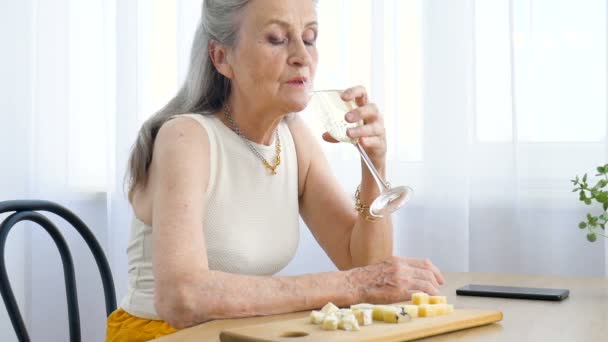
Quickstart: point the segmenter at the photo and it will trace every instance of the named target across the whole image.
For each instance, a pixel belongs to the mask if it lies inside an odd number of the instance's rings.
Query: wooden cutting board
[[[297,342],[320,341],[334,342],[343,341],[352,341],[356,342],[371,341],[388,342],[407,341],[440,334],[484,325],[500,321],[502,317],[502,312],[497,311],[474,309],[455,309],[453,313],[437,317],[421,318],[416,318],[407,323],[393,324],[375,321],[372,325],[362,326],[360,331],[323,331],[319,325],[310,324],[308,318],[293,319],[229,329],[221,332],[220,337],[221,342],[247,342],[282,341]]]

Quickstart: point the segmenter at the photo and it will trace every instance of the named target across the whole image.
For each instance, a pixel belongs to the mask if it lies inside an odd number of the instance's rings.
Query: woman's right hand
[[[437,267],[433,265],[431,261],[427,259],[419,259],[393,256],[379,263],[357,268],[350,270],[352,286],[359,290],[359,294],[360,302],[367,302],[376,304],[385,303],[392,303],[406,301],[410,299],[413,293],[422,291],[431,295],[438,295],[440,290],[440,286],[444,284],[444,279]]]

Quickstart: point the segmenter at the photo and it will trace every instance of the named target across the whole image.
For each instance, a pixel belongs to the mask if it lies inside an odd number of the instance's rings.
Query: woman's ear
[[[234,74],[232,67],[229,63],[228,58],[228,51],[226,47],[216,41],[211,41],[209,44],[209,56],[213,64],[220,74],[224,76],[229,79],[232,79]]]

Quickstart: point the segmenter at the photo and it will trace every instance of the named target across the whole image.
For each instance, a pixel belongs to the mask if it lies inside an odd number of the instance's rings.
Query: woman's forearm
[[[359,216],[351,234],[351,238],[350,247],[353,267],[359,267],[377,263],[393,255],[393,232],[391,218],[387,217],[375,222],[370,222]]]
[[[166,311],[166,315],[173,317],[161,317],[176,327],[181,328],[217,319],[235,318],[276,314],[315,309],[331,302],[339,306],[346,306],[359,301],[360,297],[360,291],[351,279],[350,271],[323,273],[281,277],[240,275],[214,271],[204,271],[199,280],[195,277],[180,286],[182,294],[179,305],[173,302],[174,310]]]
[[[350,249],[353,267],[359,267],[379,262],[391,256],[393,252],[393,230],[391,216],[384,217],[373,222],[367,221],[363,216],[359,215],[351,233]],[[363,169],[362,180],[360,187],[360,201],[365,205],[370,205],[373,201],[380,193],[377,184],[366,166],[362,164]],[[384,167],[379,167],[378,171],[381,177],[385,177]]]

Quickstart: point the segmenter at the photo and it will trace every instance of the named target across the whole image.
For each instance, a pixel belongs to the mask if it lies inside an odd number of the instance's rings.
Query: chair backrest
[[[72,257],[65,240],[55,225],[46,217],[37,211],[44,211],[49,212],[61,217],[72,225],[83,238],[93,254],[101,275],[105,298],[106,312],[108,316],[116,309],[116,297],[113,279],[109,265],[101,247],[94,235],[82,220],[68,209],[53,202],[37,200],[15,200],[0,202],[0,214],[12,212],[0,225],[0,291],[8,312],[11,322],[19,341],[30,341],[30,340],[8,279],[5,261],[5,243],[9,232],[14,225],[21,221],[32,221],[41,226],[51,237],[59,250],[63,266],[68,308],[70,342],[81,342],[80,323],[74,268]]]

